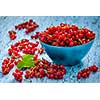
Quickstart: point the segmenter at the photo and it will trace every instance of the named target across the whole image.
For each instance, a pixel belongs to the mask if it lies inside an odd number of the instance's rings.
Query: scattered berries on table
[[[16,31],[17,30],[26,29],[25,32],[27,34],[28,34],[33,31],[38,27],[39,27],[39,25],[31,19],[29,21],[25,22],[24,22],[15,26]]]
[[[16,31],[14,31],[17,30],[26,29],[25,32],[25,34],[28,34],[33,31],[38,27],[40,26],[36,23],[36,22],[31,19],[30,20],[17,25],[15,27],[15,30],[10,30],[12,31],[8,31],[8,33],[11,41],[12,40],[16,39],[17,35],[16,37]],[[36,34],[35,39],[37,39],[38,38]],[[35,36],[32,36],[32,40],[33,38]]]
[[[37,40],[35,43],[31,42],[27,39],[23,39],[10,46],[9,50],[8,48],[8,53],[11,57],[11,59],[9,58],[4,59],[4,61],[2,63],[2,73],[5,75],[9,73],[11,69],[21,61],[22,61],[22,55],[19,53],[22,52],[24,54],[29,54],[34,55],[33,58],[33,59],[35,66],[31,67],[30,69],[20,70],[16,69],[14,73],[13,71],[13,74],[12,74],[17,81],[22,82],[23,78],[23,76],[25,76],[26,79],[32,78],[36,77],[34,78],[39,78],[48,77],[50,79],[62,79],[66,72],[66,70],[64,66],[62,65],[53,64],[44,59],[40,59],[38,55],[38,54],[42,54],[44,51],[44,49],[42,48],[37,48],[39,43]],[[25,75],[23,75],[22,77],[22,71],[25,71]],[[36,55],[36,51],[38,51],[37,53]]]
[[[30,78],[35,78],[33,77],[38,78],[42,78],[46,76],[50,79],[62,79],[65,74],[66,74],[66,70],[64,66],[62,65],[52,64],[46,60],[44,59],[40,60],[40,61],[37,66],[33,67],[32,67],[28,70],[26,70],[25,78],[27,79]]]
[[[90,73],[93,72],[97,72],[98,71],[98,67],[96,65],[92,65],[94,66],[91,66],[87,68],[85,68],[78,72],[77,77],[78,79],[85,78],[89,77]]]

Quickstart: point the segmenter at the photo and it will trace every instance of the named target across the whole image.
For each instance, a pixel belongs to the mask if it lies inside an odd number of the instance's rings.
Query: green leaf
[[[23,61],[21,61],[17,64],[17,68],[21,70],[23,68],[29,68],[35,66],[34,63],[35,62],[31,59],[33,59],[33,55],[28,54],[24,54],[26,55],[23,55],[22,60]]]
[[[28,59],[28,61],[32,59],[33,57],[33,55],[28,54],[24,54],[26,55],[23,55],[22,59],[24,60],[22,61],[27,61]]]
[[[21,61],[17,64],[17,68],[20,69],[22,69],[24,65],[24,63],[25,62]]]
[[[34,61],[33,60],[29,60],[31,61],[24,62],[24,67],[28,67],[29,68],[33,66],[34,66]]]

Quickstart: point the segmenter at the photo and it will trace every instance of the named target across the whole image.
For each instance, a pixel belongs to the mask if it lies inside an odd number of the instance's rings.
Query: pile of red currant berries
[[[95,33],[90,30],[86,28],[77,28],[79,27],[75,25],[71,25],[62,23],[58,26],[52,26],[48,28],[44,31],[40,33],[39,32],[39,37],[41,41],[47,44],[55,46],[61,46],[65,47],[66,46],[70,47],[84,44],[89,42],[95,38]]]
[[[77,77],[78,79],[82,78],[86,78],[89,77],[90,73],[93,72],[97,72],[98,71],[98,67],[96,65],[92,65],[94,66],[91,66],[82,70],[78,72]]]
[[[62,79],[65,74],[66,74],[66,70],[64,66],[62,65],[52,64],[46,60],[44,59],[41,60],[37,59],[39,60],[38,63],[34,64],[37,66],[33,67],[32,67],[28,70],[26,70],[25,78],[27,79],[30,78],[35,78],[33,77],[38,78],[42,78],[46,76],[50,79]]]

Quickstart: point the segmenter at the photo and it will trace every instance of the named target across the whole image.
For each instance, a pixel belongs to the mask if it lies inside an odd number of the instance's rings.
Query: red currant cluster
[[[2,72],[4,75],[8,74],[13,67],[14,67],[14,63],[12,62],[10,58],[7,58],[3,60],[2,65]]]
[[[98,67],[95,65],[89,67],[90,71],[95,72],[99,71],[98,70]]]
[[[66,70],[63,65],[52,64],[46,60],[43,59],[41,60],[40,61],[35,67],[32,67],[28,70],[26,70],[25,78],[27,79],[30,78],[35,78],[33,77],[38,78],[42,78],[46,76],[50,79],[62,79],[64,75],[66,72]]]
[[[30,40],[26,41],[28,40],[24,40],[23,42],[22,40],[20,47],[23,53],[28,54],[34,54],[37,50],[36,46],[37,47],[39,43],[38,40],[36,43],[30,42],[28,41]]]
[[[92,65],[94,66],[91,66],[82,70],[79,72],[78,71],[77,77],[78,79],[82,78],[86,78],[89,77],[90,73],[93,72],[97,72],[98,71],[98,67],[96,65]]]
[[[21,58],[21,56],[18,52],[22,51],[23,53],[28,54],[34,54],[37,49],[36,47],[38,46],[39,42],[38,41],[35,43],[31,42],[27,39],[22,39],[22,40],[17,42],[13,45],[10,45],[12,46],[8,49],[8,53],[11,57],[12,55],[12,58]]]
[[[12,73],[12,74],[17,81],[22,82],[23,79],[22,74],[23,76],[23,72],[17,69],[16,68],[15,72]]]
[[[29,21],[19,24],[15,26],[15,29],[21,30],[22,29],[26,29],[25,32],[27,34],[28,34],[33,31],[38,27],[39,27],[39,25],[31,19]]]
[[[12,59],[20,58],[21,56],[18,52],[21,50],[17,47],[13,45],[11,45],[11,46],[8,50],[8,54],[10,55]]]
[[[16,32],[12,30],[13,31],[9,31],[8,33],[11,40],[17,39],[16,38]]]
[[[66,70],[63,65],[59,65],[61,66],[54,64],[50,64],[52,65],[48,68],[47,69],[47,77],[51,79],[62,79],[65,74],[66,74]]]
[[[16,30],[19,29],[17,30],[26,29],[25,32],[27,34],[28,34],[33,31],[38,27],[40,26],[35,22],[34,23],[32,19],[29,20],[29,21],[19,24],[16,26],[15,27]],[[11,40],[14,40],[17,36],[16,37],[16,33],[13,29],[12,31],[9,31],[8,33]]]
[[[81,29],[76,26],[77,25],[71,25],[62,23],[58,26],[53,26],[48,28],[44,31],[39,34],[39,37],[41,41],[47,44],[55,46],[65,46],[63,47],[67,46],[69,47],[74,46],[81,45],[89,42],[95,38],[95,33],[94,33],[88,29],[86,28],[81,28]]]

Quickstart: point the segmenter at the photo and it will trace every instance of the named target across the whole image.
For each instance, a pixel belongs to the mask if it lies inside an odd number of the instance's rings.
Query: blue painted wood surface
[[[22,16],[18,17],[18,16],[13,17],[1,16],[0,19],[0,82],[3,83],[16,83],[16,82],[12,76],[12,73],[14,69],[8,75],[4,76],[2,75],[1,70],[1,64],[4,58],[8,57],[7,51],[10,45],[15,43],[15,42],[24,38],[32,39],[29,37],[37,31],[42,31],[46,28],[52,25],[57,25],[63,22],[70,24],[75,24],[79,26],[80,27],[86,27],[90,29],[96,33],[96,38],[94,43],[91,49],[88,54],[87,54],[83,60],[82,64],[79,66],[71,66],[73,67],[66,66],[67,72],[63,79],[59,80],[52,80],[45,77],[46,78],[40,79],[35,79],[37,78],[26,80],[24,78],[23,82],[27,83],[25,82],[31,83],[29,82],[38,83],[42,82],[45,83],[67,83],[65,82],[74,83],[83,83],[83,82],[87,83],[94,82],[92,83],[100,82],[100,17],[98,16],[92,17],[94,16],[89,17],[89,16],[82,17],[76,16],[66,16],[62,17],[56,16],[41,16],[43,17],[37,16],[31,16],[25,17],[27,16]],[[35,31],[30,34],[31,35],[26,35],[24,34],[24,30],[20,31],[17,32],[17,38],[13,41],[10,40],[8,35],[7,32],[12,29],[14,29],[14,26],[19,23],[29,20],[29,19],[33,19],[34,20],[39,24],[39,28]],[[94,64],[97,64],[95,65],[99,66],[99,71],[97,73],[93,74],[91,74],[89,78],[85,79],[77,80],[76,76],[78,71],[85,67],[87,67]],[[42,56],[51,61],[47,54],[42,55]]]

